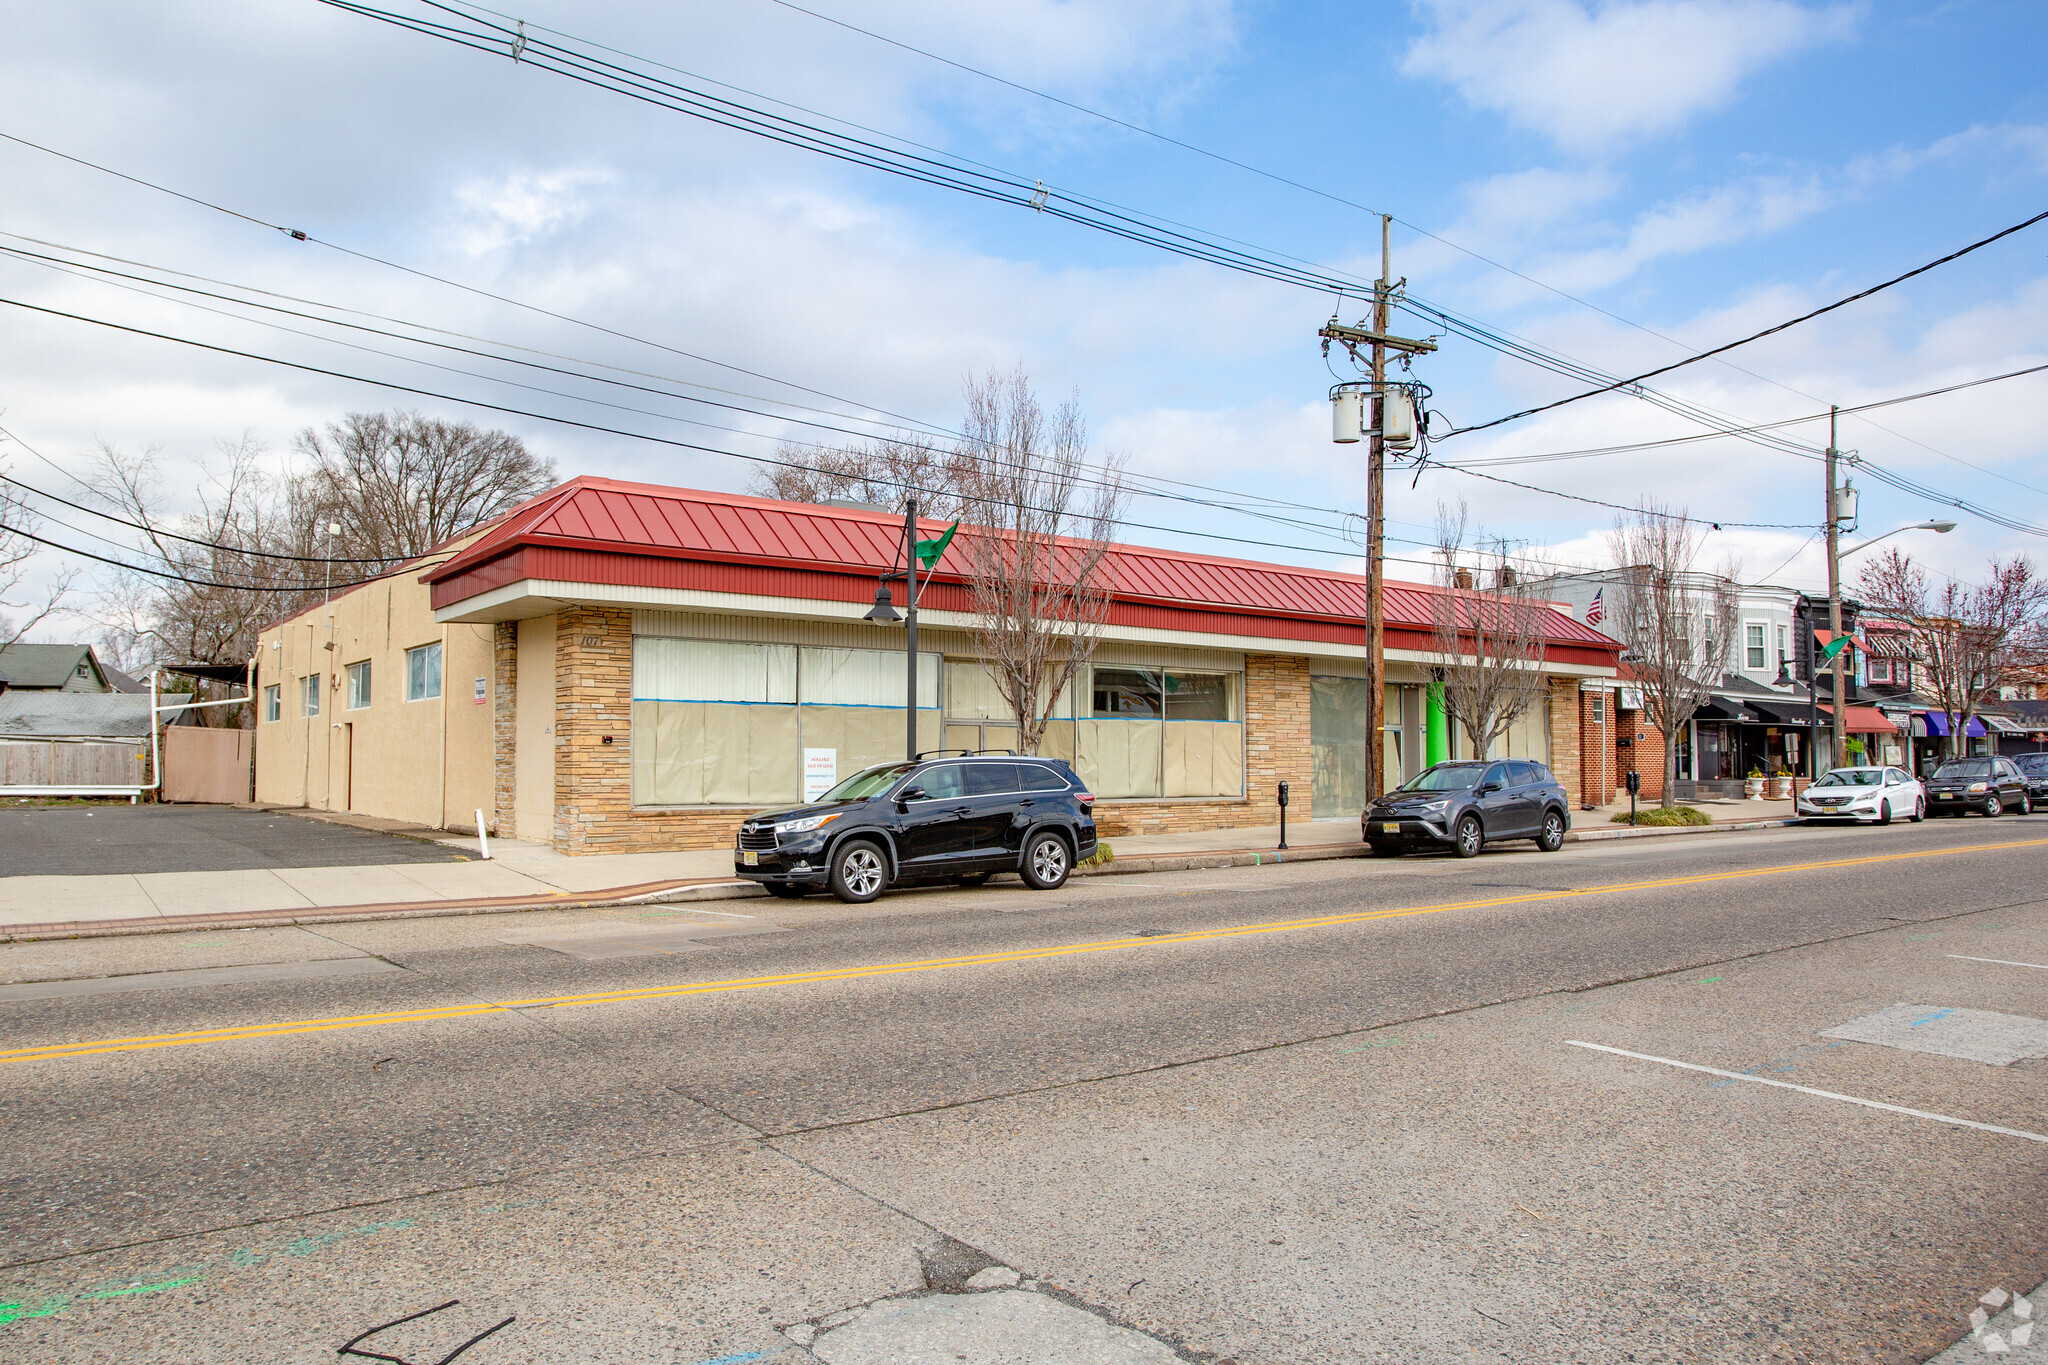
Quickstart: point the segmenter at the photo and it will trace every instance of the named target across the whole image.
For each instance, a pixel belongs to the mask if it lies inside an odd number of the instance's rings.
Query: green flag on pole
[[[942,556],[957,530],[959,524],[956,520],[941,536],[934,540],[920,540],[915,543],[915,552],[925,568],[928,572]]]
[[[1836,656],[1842,652],[1851,642],[1851,637],[1845,634],[1827,644],[1822,650],[1819,657],[1818,664],[1823,667],[1831,665]]]

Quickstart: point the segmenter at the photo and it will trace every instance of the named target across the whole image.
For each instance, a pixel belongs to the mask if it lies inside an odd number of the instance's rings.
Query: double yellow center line
[[[515,1011],[629,1003],[904,975],[921,972],[1035,962],[1103,952],[1132,950],[1337,927],[1400,918],[1627,892],[1667,889],[1786,874],[1820,872],[1896,862],[2048,846],[2048,839],[2033,839],[1708,873],[1558,891],[1544,891],[1431,905],[1353,912],[1145,937],[1133,936],[959,956],[845,967],[666,986],[493,1002],[483,1001],[412,1010],[223,1027],[189,1032],[44,1045],[0,1052],[0,1063],[58,1060],[104,1054],[502,1015]]]

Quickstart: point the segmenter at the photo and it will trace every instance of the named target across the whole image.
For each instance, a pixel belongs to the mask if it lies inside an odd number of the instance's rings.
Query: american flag
[[[1603,599],[1604,587],[1597,590],[1594,597],[1586,610],[1585,621],[1587,625],[1596,625],[1603,619],[1604,613]]]

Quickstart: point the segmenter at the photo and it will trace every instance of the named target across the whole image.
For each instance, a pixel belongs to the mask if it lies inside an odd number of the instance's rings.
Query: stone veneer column
[[[1550,696],[1549,720],[1550,766],[1553,775],[1575,804],[1583,800],[1580,787],[1583,735],[1580,720],[1578,679],[1569,677],[1552,677],[1549,682]]]
[[[516,738],[517,622],[495,623],[493,634],[492,702],[493,708],[493,806],[492,833],[501,838],[516,838]]]
[[[561,610],[556,619],[555,778],[554,844],[564,854],[618,852],[632,845],[631,744],[632,646],[631,611],[623,608],[582,606]]]
[[[1284,780],[1290,784],[1289,818],[1307,820],[1312,802],[1313,760],[1311,737],[1311,691],[1308,659],[1297,656],[1249,654],[1245,659],[1245,793],[1253,823],[1278,822],[1277,784]]]

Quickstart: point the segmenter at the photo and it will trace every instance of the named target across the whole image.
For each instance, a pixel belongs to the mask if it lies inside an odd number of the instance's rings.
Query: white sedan
[[[1798,796],[1796,814],[1807,819],[1848,819],[1886,824],[1899,817],[1918,822],[1926,815],[1926,793],[1917,779],[1894,767],[1861,766],[1829,770]]]

